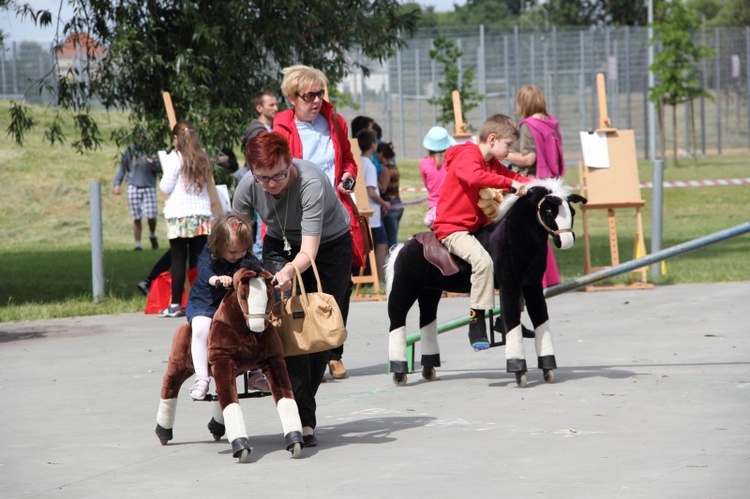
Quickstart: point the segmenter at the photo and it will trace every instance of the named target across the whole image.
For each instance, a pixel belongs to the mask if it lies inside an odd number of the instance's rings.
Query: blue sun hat
[[[454,140],[446,129],[440,126],[434,126],[426,134],[423,141],[423,145],[428,151],[439,152],[445,151],[451,146],[456,144],[455,140]]]

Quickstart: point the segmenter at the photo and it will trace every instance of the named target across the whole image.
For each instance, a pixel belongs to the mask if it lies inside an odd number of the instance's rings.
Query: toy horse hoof
[[[248,461],[251,450],[248,439],[245,437],[238,437],[232,441],[232,452],[233,457],[238,458],[240,463],[247,463]]]
[[[225,425],[217,422],[213,417],[209,423],[208,423],[207,427],[210,432],[213,436],[214,440],[218,442],[224,435],[226,431]]]
[[[407,374],[405,373],[394,373],[393,376],[393,381],[396,386],[405,386],[407,381]]]
[[[543,376],[546,383],[553,383],[555,378],[554,371],[550,369],[544,369],[543,372]]]
[[[301,448],[304,447],[304,438],[301,432],[297,431],[291,431],[285,435],[286,450],[292,452],[292,457],[296,459],[301,456]],[[299,445],[299,451],[297,448]]]
[[[524,388],[527,386],[527,377],[525,372],[517,372],[515,373],[516,377],[516,382],[519,388]]]
[[[302,451],[303,445],[300,443],[295,443],[291,449],[286,449],[289,450],[293,459],[298,459],[302,457]]]
[[[167,445],[168,442],[173,439],[173,430],[164,428],[158,424],[157,424],[155,432],[160,441],[161,445]]]
[[[434,381],[436,378],[436,372],[434,368],[433,367],[425,366],[422,371],[422,376],[425,380],[430,381]]]

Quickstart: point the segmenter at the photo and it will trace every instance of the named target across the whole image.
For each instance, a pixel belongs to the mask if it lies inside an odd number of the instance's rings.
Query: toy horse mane
[[[567,199],[570,194],[571,190],[569,186],[563,184],[563,179],[558,177],[548,177],[550,178],[536,179],[528,183],[527,186],[530,189],[534,187],[542,187],[548,191],[549,191],[549,195],[561,198],[562,199]],[[500,220],[506,216],[509,211],[520,198],[514,195],[506,195],[499,207],[499,214],[496,220]]]

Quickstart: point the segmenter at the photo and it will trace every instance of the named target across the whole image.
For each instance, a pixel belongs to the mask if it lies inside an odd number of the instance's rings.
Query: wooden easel
[[[361,267],[358,274],[352,276],[352,281],[355,285],[353,298],[360,299],[385,299],[385,295],[381,294],[379,278],[374,247],[367,257],[371,271],[371,275],[364,275],[365,269]],[[351,151],[354,159],[358,166],[358,170],[354,192],[354,196],[357,207],[360,213],[369,219],[374,213],[369,204],[369,197],[367,191],[361,159],[361,155],[357,139],[350,139]],[[372,284],[373,295],[371,296],[360,294],[361,288],[365,284]]]
[[[581,206],[585,248],[584,275],[606,267],[593,267],[591,261],[590,236],[588,228],[588,211],[607,209],[611,266],[620,264],[615,209],[634,209],[636,217],[636,228],[633,259],[646,255],[642,217],[642,209],[645,203],[641,197],[635,143],[634,130],[618,130],[612,127],[607,112],[606,93],[603,73],[598,73],[597,78],[597,89],[599,112],[599,120],[597,132],[606,134],[606,146],[610,164],[608,168],[592,168],[579,161],[579,173],[582,195],[588,199],[588,203]],[[648,284],[646,266],[631,272],[631,280],[629,284],[585,287],[586,291],[622,288],[651,289],[654,285]],[[636,281],[636,275],[640,275],[640,282]]]
[[[453,138],[459,143],[467,142],[473,135],[467,132],[467,125],[463,120],[460,97],[460,93],[457,89],[452,92],[452,100],[454,116],[454,131]]]

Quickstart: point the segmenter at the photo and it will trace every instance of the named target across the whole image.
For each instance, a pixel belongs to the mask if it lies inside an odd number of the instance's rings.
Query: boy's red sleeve
[[[482,160],[475,157],[468,157],[470,154],[461,154],[463,157],[456,157],[451,166],[454,170],[457,178],[467,185],[481,188],[488,187],[507,189],[512,186],[512,181],[527,182],[531,179],[514,172],[495,160],[490,163],[490,172],[484,169]]]

